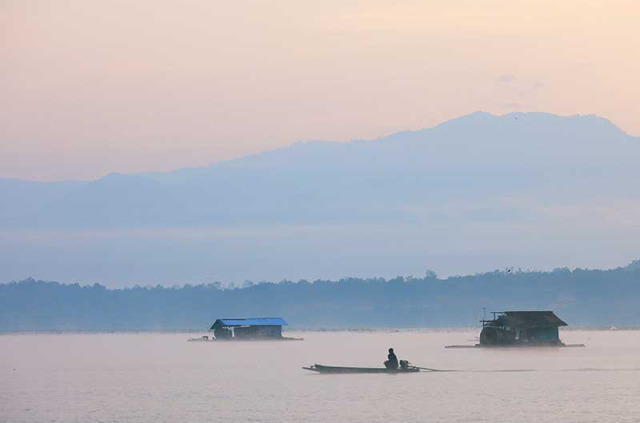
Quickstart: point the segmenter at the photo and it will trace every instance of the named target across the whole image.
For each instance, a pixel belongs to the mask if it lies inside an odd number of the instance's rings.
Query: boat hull
[[[349,367],[327,366],[316,364],[308,367],[303,367],[303,369],[326,374],[365,374],[369,373],[378,374],[391,374],[414,373],[421,371],[416,367],[411,367],[404,369],[400,368],[396,369],[379,368]]]

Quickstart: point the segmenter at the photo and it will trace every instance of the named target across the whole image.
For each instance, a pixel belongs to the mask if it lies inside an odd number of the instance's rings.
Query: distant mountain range
[[[491,197],[534,195],[549,199],[639,194],[640,168],[640,139],[627,135],[605,119],[594,116],[561,117],[542,113],[516,113],[500,116],[477,112],[425,130],[398,133],[372,141],[298,143],[289,147],[212,165],[205,168],[186,169],[165,173],[111,174],[91,182],[40,183],[17,180],[0,180],[1,215],[4,223],[28,228],[41,227],[87,228],[96,227],[122,228],[261,223],[382,222],[415,219],[413,208],[459,198],[476,200]]]
[[[623,263],[638,256],[636,247],[630,247],[631,238],[639,233],[637,221],[640,206],[640,138],[627,135],[606,119],[591,115],[563,117],[542,113],[515,113],[499,116],[478,112],[427,129],[398,133],[372,141],[332,142],[307,142],[201,168],[185,169],[164,173],[111,174],[97,180],[47,183],[0,179],[0,229],[7,234],[0,242],[0,251],[10,252],[0,262],[0,278],[20,279],[36,273],[45,278],[95,280],[90,271],[103,270],[97,279],[116,283],[196,281],[212,277],[224,279],[263,278],[358,275],[366,276],[368,260],[370,272],[389,275],[429,267],[452,273],[486,269],[505,263],[527,263],[526,257],[540,253],[529,265],[545,267],[600,258],[594,266]],[[567,248],[586,249],[589,254],[566,256]],[[545,248],[539,237],[549,237]],[[555,262],[551,255],[563,251]],[[594,246],[601,244],[604,255]]]

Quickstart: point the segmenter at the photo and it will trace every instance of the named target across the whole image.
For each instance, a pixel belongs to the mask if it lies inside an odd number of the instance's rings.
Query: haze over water
[[[497,350],[461,349],[443,349],[446,344],[473,344],[478,330],[446,332],[416,331],[386,332],[289,332],[288,336],[304,336],[304,342],[185,343],[192,334],[36,334],[0,336],[0,421],[9,422],[252,422],[633,422],[640,416],[640,340],[636,331],[562,331],[561,337],[565,343],[587,343],[587,348]],[[318,375],[300,368],[313,363],[352,366],[379,366],[384,359],[387,347],[394,347],[399,357],[420,366],[460,371],[395,375]]]
[[[640,422],[640,339],[635,331],[566,331],[561,336],[566,343],[587,343],[587,348],[491,350],[442,348],[448,344],[474,344],[479,330],[289,333],[307,338],[304,342],[187,343],[188,333],[70,333],[74,330],[163,330],[196,328],[217,316],[282,316],[300,328],[461,326],[477,322],[479,310],[554,310],[575,327],[640,327],[640,190],[640,54],[640,2],[627,0],[509,0],[268,2],[33,0],[0,0],[0,404],[0,423],[81,422],[527,422]],[[395,375],[319,375],[301,369],[307,365],[381,366],[389,347],[416,365],[448,371]]]

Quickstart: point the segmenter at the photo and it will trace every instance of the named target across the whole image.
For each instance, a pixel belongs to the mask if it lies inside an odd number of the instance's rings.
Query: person
[[[388,360],[384,362],[385,367],[388,369],[397,369],[399,364],[398,361],[397,357],[394,352],[393,348],[389,348]]]

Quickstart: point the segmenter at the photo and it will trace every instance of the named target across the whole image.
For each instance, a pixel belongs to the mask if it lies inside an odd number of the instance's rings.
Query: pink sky
[[[499,114],[515,111],[543,111],[560,114],[597,114],[608,118],[629,133],[640,136],[640,4],[636,1],[503,1],[499,0],[403,1],[236,1],[188,0],[182,1],[2,0],[0,10],[0,177],[48,180],[96,178],[110,172],[164,170],[201,165],[311,139],[341,140],[378,137],[395,131],[423,128],[478,109]]]

